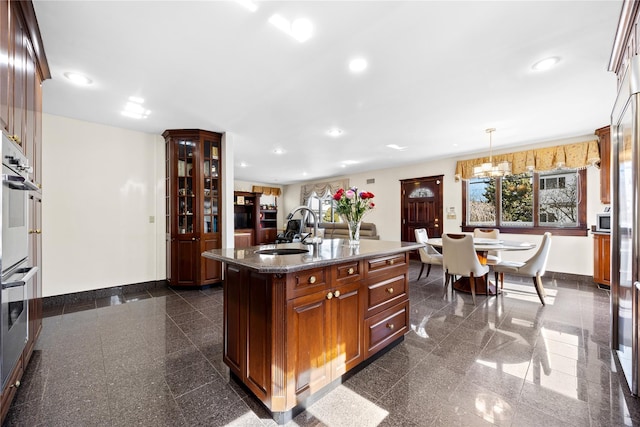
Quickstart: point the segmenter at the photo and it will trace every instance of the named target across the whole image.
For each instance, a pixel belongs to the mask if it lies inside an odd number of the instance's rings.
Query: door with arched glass
[[[402,216],[401,221],[402,225],[401,238],[402,241],[415,241],[414,230],[418,228],[426,228],[429,237],[441,237],[443,216],[443,196],[442,191],[443,175],[436,176],[401,180],[402,198]]]

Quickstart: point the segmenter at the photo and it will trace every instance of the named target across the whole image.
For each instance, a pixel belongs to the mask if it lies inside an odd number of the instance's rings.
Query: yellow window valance
[[[281,192],[281,189],[277,187],[259,186],[255,186],[255,184],[252,188],[252,192],[261,193],[264,195],[269,195],[280,196]]]
[[[599,149],[597,140],[551,147],[547,147],[511,153],[493,155],[493,162],[498,163],[505,161],[511,162],[513,175],[528,172],[539,172],[555,170],[560,168],[579,169],[599,165],[600,160]],[[467,180],[473,178],[474,167],[490,161],[488,156],[480,158],[458,161],[456,165],[455,177],[456,181],[460,179]]]

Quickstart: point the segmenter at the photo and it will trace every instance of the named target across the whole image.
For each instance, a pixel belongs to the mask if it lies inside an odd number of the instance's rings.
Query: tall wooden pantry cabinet
[[[31,182],[42,188],[41,172],[42,132],[42,82],[51,76],[32,1],[0,0],[0,129],[26,156],[32,169],[28,176]],[[10,405],[19,387],[30,386],[23,383],[23,373],[30,361],[34,346],[42,327],[42,269],[32,279],[27,290],[28,303],[28,338],[23,352],[15,367],[2,367],[11,370],[6,384],[2,388],[0,398],[0,423],[4,423]],[[29,264],[42,268],[42,232],[41,223],[42,201],[42,191],[32,191],[28,197],[29,219],[28,228]]]
[[[222,267],[220,262],[201,257],[203,251],[221,248],[221,182],[220,178],[221,134],[197,129],[182,129],[180,130],[166,130],[163,134],[166,145],[166,216],[167,256],[167,278],[171,286],[202,286],[222,281]]]

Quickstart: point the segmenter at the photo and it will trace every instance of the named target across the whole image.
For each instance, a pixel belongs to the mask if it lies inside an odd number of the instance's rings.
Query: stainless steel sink
[[[310,253],[307,249],[293,248],[271,248],[269,249],[264,249],[255,251],[256,254],[267,255],[290,255]]]

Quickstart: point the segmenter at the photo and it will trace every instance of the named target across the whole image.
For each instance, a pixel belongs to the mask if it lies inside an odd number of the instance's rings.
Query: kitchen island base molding
[[[404,341],[404,336],[402,336],[368,359],[341,377],[335,380],[320,390],[301,402],[292,409],[285,412],[273,412],[269,410],[259,398],[255,402],[261,406],[279,426],[289,423],[298,415],[306,410],[329,393],[349,379]],[[248,393],[252,394],[251,390],[246,386],[238,376],[231,372],[230,376],[235,383]]]

